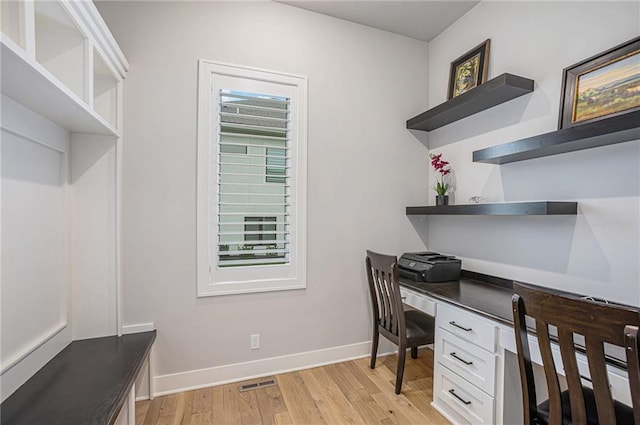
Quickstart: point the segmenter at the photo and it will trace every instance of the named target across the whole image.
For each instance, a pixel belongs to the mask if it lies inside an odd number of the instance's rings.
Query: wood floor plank
[[[288,373],[278,376],[278,383],[280,386],[286,406],[290,416],[294,423],[305,423],[310,425],[315,424],[323,425],[327,424],[324,420],[320,411],[313,400],[301,377],[297,372]]]
[[[276,413],[275,419],[276,425],[294,425],[294,423],[291,418],[288,412],[281,412],[277,414]]]
[[[411,359],[408,353],[407,355],[407,359],[405,363],[404,379],[411,381],[423,377],[430,372],[431,377],[433,373],[433,356],[429,354],[432,350],[421,350],[417,359]]]
[[[141,401],[136,403],[135,414],[135,423],[138,424],[144,424],[151,402],[151,400],[143,400]]]
[[[431,350],[421,350],[418,359],[407,357],[402,392],[399,396],[394,393],[397,355],[379,357],[375,369],[369,369],[369,357],[316,368],[283,374],[273,377],[278,385],[271,387],[259,388],[242,393],[238,390],[241,383],[229,384],[160,397],[150,401],[141,401],[136,404],[136,424],[141,425],[364,425],[451,425],[431,406],[433,382],[433,354]]]
[[[366,373],[365,373],[353,362],[345,362],[344,365],[370,395],[379,393],[383,390],[375,384]]]
[[[264,390],[268,396],[273,408],[277,413],[286,412],[287,410],[281,391],[279,386],[275,386],[273,387],[269,387]],[[272,378],[275,380],[275,377]]]
[[[194,391],[188,391],[183,393],[184,395],[184,410],[183,414],[181,418],[176,417],[174,422],[180,425],[191,425],[191,418],[193,401]]]
[[[441,415],[431,406],[427,409],[420,408],[403,396],[390,396],[386,394],[384,396],[391,400],[396,409],[409,419],[412,423],[429,425],[440,424]],[[434,421],[434,415],[438,420]]]
[[[327,372],[331,378],[345,395],[348,400],[352,403],[360,399],[360,393],[356,390],[363,389],[362,385],[344,368],[342,364],[334,364],[326,367]]]
[[[369,362],[353,361],[354,365],[359,368],[371,378],[382,391],[395,391],[395,374],[392,374],[388,369],[384,367],[378,366],[374,369],[370,369]]]
[[[143,423],[143,425],[157,425],[158,420],[159,418],[160,408],[162,404],[163,398],[162,396],[151,401],[147,414]]]
[[[433,380],[430,378],[424,378],[420,379],[416,379],[407,382],[409,389],[414,390],[424,391],[428,393],[431,398],[433,386]]]
[[[374,369],[370,369],[368,364],[354,362],[355,366],[368,373],[370,379],[376,383],[383,391],[378,394],[374,394],[373,398],[381,405],[389,408],[389,404],[384,398],[390,401],[395,411],[399,411],[408,418],[410,422],[418,424],[429,424],[431,423],[425,415],[414,404],[407,400],[405,395],[407,391],[411,391],[410,386],[416,381],[404,381],[402,388],[402,395],[395,395],[395,375],[392,375],[388,369],[383,367]]]
[[[189,408],[189,413],[191,408],[191,404],[187,405],[187,399],[188,397],[186,393],[180,393],[177,400],[175,412],[172,419],[171,425],[183,425],[185,415],[187,411],[187,408]]]
[[[174,394],[163,397],[160,409],[159,416],[162,417],[169,416],[173,416],[176,410],[178,399],[180,396],[180,394]]]
[[[406,413],[412,414],[413,412],[402,409],[393,402],[393,397],[383,393],[379,393],[375,394],[372,394],[372,397],[381,409],[386,412],[386,414],[393,423],[397,425],[425,424],[427,423],[423,415],[414,414],[413,417],[414,421],[407,417]],[[417,416],[418,420],[415,420]]]
[[[212,388],[212,405],[213,413],[212,418],[215,423],[222,423],[222,417],[224,414],[224,396],[225,386],[217,386]]]
[[[211,412],[213,408],[212,391],[211,386],[206,388],[200,389],[194,391],[193,397],[192,412],[194,413]]]
[[[211,411],[200,411],[191,415],[190,421],[191,425],[214,425],[215,422],[213,420]]]
[[[378,375],[372,374],[372,379],[382,379],[381,385],[386,385],[388,391],[373,395],[373,398],[380,404],[390,409],[401,412],[411,423],[418,424],[429,424],[440,423],[430,420],[432,416],[436,415],[440,416],[434,408],[430,404],[431,400],[430,396],[426,401],[429,404],[417,406],[407,398],[407,394],[411,394],[411,397],[426,397],[424,393],[419,393],[409,387],[417,381],[411,381],[403,383],[402,395],[395,395],[395,382],[389,382],[380,377],[385,373]]]
[[[157,425],[172,425],[173,420],[173,416],[160,416],[158,420]]]
[[[184,421],[183,420],[185,414],[186,400],[189,396],[185,393],[179,393],[164,397],[160,408],[159,417],[157,425],[182,425]]]
[[[357,411],[366,423],[372,424],[381,422],[387,419],[393,420],[389,413],[382,408],[366,391],[363,387],[362,389],[355,390],[360,394],[359,399],[352,403]]]
[[[262,425],[276,425],[276,415],[279,413],[286,412],[287,410],[282,397],[280,390],[278,386],[274,386],[272,387],[260,388],[254,391],[256,396],[259,410],[262,421]]]
[[[241,417],[239,409],[239,390],[237,385],[233,384],[223,386],[223,411],[220,419],[221,423],[226,424],[238,425],[241,424]]]
[[[377,423],[389,417],[380,407],[371,396],[369,392],[352,372],[351,368],[344,363],[340,363],[329,369],[335,373],[331,376],[341,388],[355,409],[367,424],[372,424]]]
[[[299,372],[316,405],[322,414],[326,422],[330,424],[343,423],[347,423],[354,424],[353,420],[348,420],[351,418],[345,418],[344,412],[340,405],[337,404],[335,400],[328,391],[326,391],[314,376],[311,370],[304,370]]]
[[[241,423],[244,425],[258,425],[263,423],[256,395],[257,390],[253,391],[240,392],[238,398],[238,402],[241,415]]]
[[[323,392],[333,403],[334,408],[337,410],[337,415],[339,419],[338,423],[360,425],[367,425],[362,419],[336,383],[328,374],[325,366],[321,368],[315,368],[310,370],[310,373],[321,388]]]
[[[450,425],[450,423],[438,412],[431,405],[432,397],[428,395],[426,391],[415,391],[411,390],[413,391],[408,391],[404,394],[407,400],[413,404],[416,408],[423,412],[429,412],[428,417],[434,424],[441,425]]]

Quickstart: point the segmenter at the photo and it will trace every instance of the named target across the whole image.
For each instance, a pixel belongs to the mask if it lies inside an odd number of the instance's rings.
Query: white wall
[[[262,359],[326,349],[315,355],[301,355],[304,361],[330,360],[345,353],[355,355],[368,353],[370,336],[370,309],[363,259],[367,248],[395,254],[424,248],[423,242],[405,215],[404,206],[426,202],[428,172],[425,148],[405,129],[405,120],[425,109],[427,97],[427,45],[420,42],[272,2],[103,2],[97,6],[131,64],[125,88],[125,121],[123,227],[125,324],[155,322],[158,331],[155,352],[158,391],[162,392],[298,365],[289,357],[260,366]],[[304,290],[196,299],[196,122],[197,62],[199,58],[309,76],[308,192],[308,288]],[[249,351],[249,334],[261,333],[261,349]],[[238,373],[225,374],[223,366],[258,360],[235,369]]]
[[[602,297],[640,306],[640,145],[637,141],[499,166],[472,162],[472,151],[555,130],[557,123],[562,72],[564,68],[632,38],[640,34],[640,2],[502,2],[482,1],[429,44],[429,107],[434,106],[446,100],[449,66],[452,60],[487,38],[491,39],[489,78],[508,72],[535,79],[535,92],[430,133],[429,142],[433,153],[441,152],[454,166],[456,184],[455,203],[467,203],[470,196],[481,195],[489,202],[539,200],[576,200],[579,206],[578,217],[430,217],[428,227],[428,248],[463,256],[463,267],[476,271]]]

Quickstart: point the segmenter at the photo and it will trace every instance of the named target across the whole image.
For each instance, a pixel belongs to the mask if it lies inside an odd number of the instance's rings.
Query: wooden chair
[[[433,317],[418,310],[412,309],[405,311],[400,292],[397,257],[375,253],[367,250],[366,265],[373,310],[373,332],[371,362],[370,368],[374,369],[376,361],[378,344],[380,334],[398,346],[398,358],[395,393],[400,395],[401,389],[407,348],[411,348],[411,358],[417,358],[419,346],[434,343],[435,321]]]
[[[607,425],[640,425],[640,353],[638,339],[640,323],[640,310],[618,305],[610,304],[562,295],[554,291],[514,282],[514,295],[512,301],[518,358],[523,396],[524,425],[542,424]],[[633,408],[612,399],[606,367],[603,342],[625,348]],[[535,327],[543,363],[549,398],[542,405],[537,404],[535,386],[528,339],[528,331],[525,320],[526,315],[535,319]],[[574,335],[583,335],[585,342],[585,350],[593,389],[583,386],[577,362]],[[550,335],[549,326],[555,326],[568,390],[561,391],[549,341],[556,338]]]

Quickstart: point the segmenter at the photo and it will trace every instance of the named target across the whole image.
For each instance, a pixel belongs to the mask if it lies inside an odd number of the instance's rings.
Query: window
[[[276,238],[276,233],[265,233],[267,232],[276,231],[276,225],[277,217],[245,217],[245,223],[244,228],[245,232],[245,241],[270,241],[274,242]],[[245,224],[247,223],[259,223],[257,224]],[[273,224],[269,224],[269,222],[273,222]],[[268,224],[262,224],[266,222]]]
[[[201,61],[199,69],[198,138],[198,204],[197,208],[198,272],[198,296],[303,288],[306,286],[305,272],[306,250],[305,236],[306,212],[306,78]]]
[[[279,148],[267,148],[266,151],[267,154],[266,159],[266,182],[273,183],[286,183],[286,150]]]

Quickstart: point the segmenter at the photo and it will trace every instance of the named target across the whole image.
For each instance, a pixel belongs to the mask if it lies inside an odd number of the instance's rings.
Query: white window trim
[[[197,188],[197,296],[201,297],[234,294],[299,289],[306,288],[306,262],[307,158],[306,150],[307,140],[307,78],[265,70],[215,62],[199,59],[198,80]],[[212,159],[212,144],[217,143],[217,138],[215,122],[211,119],[214,108],[215,97],[212,93],[213,80],[216,76],[224,76],[237,77],[292,86],[296,89],[295,103],[298,119],[291,140],[295,140],[297,152],[296,156],[295,191],[296,207],[291,219],[295,229],[292,258],[289,273],[284,276],[261,279],[216,281],[217,266],[212,260],[212,232],[218,232],[212,225],[211,214],[216,214],[216,183],[211,179],[216,166]]]

